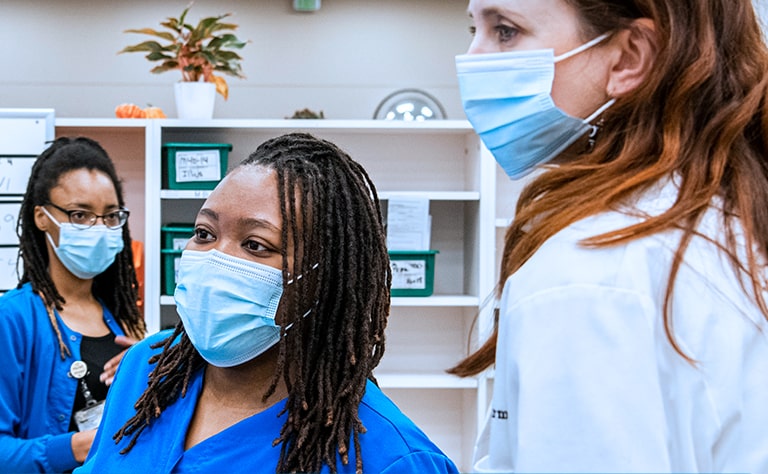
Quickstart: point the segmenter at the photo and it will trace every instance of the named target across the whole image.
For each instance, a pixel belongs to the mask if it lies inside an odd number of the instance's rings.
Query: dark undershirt
[[[81,360],[87,364],[88,370],[85,380],[93,398],[97,402],[105,400],[108,388],[99,378],[107,361],[125,349],[114,342],[115,334],[110,331],[108,335],[97,337],[83,336],[80,348]],[[74,419],[74,413],[85,407],[86,402],[79,383],[76,394],[73,408],[70,419],[69,431],[78,431],[77,425]]]

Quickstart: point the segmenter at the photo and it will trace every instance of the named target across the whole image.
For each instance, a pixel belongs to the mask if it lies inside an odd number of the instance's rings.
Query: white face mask
[[[468,119],[496,160],[511,179],[524,177],[538,165],[551,160],[592,129],[591,121],[613,104],[614,99],[602,106],[588,118],[584,119],[569,116],[556,106],[551,97],[555,63],[582,52],[606,39],[608,35],[604,34],[556,58],[552,49],[532,50],[456,56],[456,65],[463,106]]]
[[[50,234],[46,232],[46,236],[60,262],[74,275],[81,279],[91,279],[105,271],[114,261],[118,253],[124,249],[123,232],[122,228],[111,229],[103,225],[94,225],[85,229],[76,228],[70,223],[60,223],[42,206],[43,211],[59,228],[59,245],[56,246]]]
[[[280,338],[280,327],[276,325],[275,318],[283,289],[282,271],[266,265],[231,256],[216,250],[204,251],[184,250],[180,261],[177,284],[174,295],[178,313],[192,344],[206,361],[217,367],[232,367],[253,359],[278,343]]]

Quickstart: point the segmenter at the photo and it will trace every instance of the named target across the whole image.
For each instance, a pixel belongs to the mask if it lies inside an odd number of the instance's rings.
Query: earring
[[[596,124],[592,125],[589,133],[588,138],[587,148],[586,152],[589,153],[593,151],[600,128],[604,125],[604,121],[601,117]]]

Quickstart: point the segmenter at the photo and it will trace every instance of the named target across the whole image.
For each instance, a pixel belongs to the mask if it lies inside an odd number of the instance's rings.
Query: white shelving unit
[[[245,158],[267,138],[294,131],[308,132],[336,143],[367,169],[383,201],[400,196],[428,197],[432,219],[432,248],[440,251],[435,260],[434,295],[430,297],[393,298],[385,354],[376,376],[384,391],[465,471],[470,470],[472,449],[487,406],[488,386],[486,378],[459,379],[444,372],[467,354],[468,346],[486,335],[490,326],[488,313],[480,308],[495,284],[499,222],[503,215],[496,215],[497,166],[467,122],[453,120],[413,123],[360,120],[219,120],[203,121],[120,119],[56,119],[56,135],[86,135],[100,141],[114,159],[123,178],[128,206],[132,212],[130,223],[133,238],[144,240],[144,313],[150,333],[177,322],[172,297],[161,294],[161,227],[170,223],[194,222],[195,214],[210,191],[162,190],[162,144],[174,142],[230,143],[229,168]]]

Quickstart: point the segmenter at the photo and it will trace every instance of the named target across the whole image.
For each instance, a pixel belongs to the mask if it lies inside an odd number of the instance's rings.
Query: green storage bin
[[[405,297],[412,296],[426,297],[433,295],[434,265],[435,255],[440,252],[436,250],[402,251],[389,250],[389,254],[392,277],[391,296],[396,297],[401,296]]]
[[[162,243],[162,249],[177,250],[183,249],[189,239],[193,236],[194,230],[194,224],[180,223],[172,223],[165,226],[161,227]]]
[[[192,190],[213,190],[226,173],[228,162],[228,154],[232,149],[232,144],[208,143],[167,143],[162,146],[163,152],[163,185],[165,189]]]
[[[174,295],[178,271],[179,262],[182,254],[182,250],[165,249],[161,249],[162,259],[162,270],[163,278],[161,288],[163,295]]]

